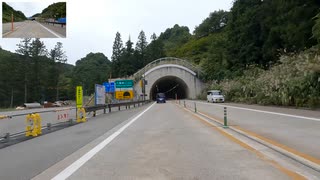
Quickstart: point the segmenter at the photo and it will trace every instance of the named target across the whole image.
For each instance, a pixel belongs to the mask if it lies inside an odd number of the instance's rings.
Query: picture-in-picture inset
[[[42,2],[2,2],[2,37],[5,38],[66,38],[67,19],[66,14],[66,2],[50,2],[46,1]]]

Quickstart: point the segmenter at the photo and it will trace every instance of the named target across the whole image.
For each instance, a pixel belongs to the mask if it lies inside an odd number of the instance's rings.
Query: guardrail
[[[81,122],[86,122],[86,113],[90,113],[93,112],[93,117],[95,117],[97,111],[102,110],[104,111],[104,115],[107,111],[111,113],[113,107],[119,107],[116,109],[121,110],[121,107],[125,107],[125,109],[142,105],[151,102],[149,101],[134,101],[130,102],[116,103],[102,105],[92,106],[85,107],[78,109],[74,107],[64,108],[51,110],[37,111],[28,112],[9,115],[0,115],[0,121],[7,121],[4,126],[8,126],[9,127],[13,126],[10,122],[14,118],[20,118],[20,121],[15,121],[14,125],[19,126],[14,128],[16,130],[7,130],[12,132],[6,132],[3,130],[5,133],[0,136],[0,148],[8,146],[31,138],[42,134],[46,134],[61,129],[78,124]],[[55,118],[47,119],[39,116],[40,114],[44,114],[45,112],[48,117],[52,112],[54,117]],[[23,131],[17,132],[18,129],[22,129],[22,126],[26,129]],[[83,114],[79,116],[79,111],[82,111]],[[32,130],[37,128],[35,134]],[[32,117],[37,117],[37,119],[30,118]],[[41,123],[39,125],[39,118]],[[42,124],[41,122],[42,118]]]
[[[52,24],[54,26],[56,24],[61,25],[61,27],[66,26],[66,23],[64,22],[55,22],[49,21],[45,21],[46,24]]]

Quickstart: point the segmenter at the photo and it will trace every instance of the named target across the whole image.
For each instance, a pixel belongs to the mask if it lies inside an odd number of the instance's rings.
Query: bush
[[[210,87],[214,89],[219,89],[223,91],[228,101],[247,103],[252,103],[266,105],[280,105],[302,107],[318,107],[320,104],[320,63],[319,48],[315,47],[298,54],[284,55],[280,57],[280,63],[275,65],[268,70],[263,70],[257,67],[250,67],[245,71],[243,76],[230,80],[224,80],[220,83],[213,82]]]

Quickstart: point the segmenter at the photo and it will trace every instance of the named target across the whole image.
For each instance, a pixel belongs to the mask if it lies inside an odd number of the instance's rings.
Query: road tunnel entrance
[[[156,94],[159,93],[165,93],[167,99],[175,99],[176,94],[178,99],[183,99],[188,98],[189,89],[188,88],[187,84],[181,79],[177,77],[173,76],[166,76],[157,80],[152,86],[150,90],[150,96],[154,101],[156,98]]]

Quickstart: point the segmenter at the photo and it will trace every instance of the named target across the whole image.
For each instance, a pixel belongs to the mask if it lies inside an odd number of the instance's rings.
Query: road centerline
[[[95,155],[99,152],[111,142],[126,129],[133,123],[138,119],[145,113],[152,108],[155,104],[154,102],[153,104],[149,106],[149,107],[139,114],[118,130],[104,140],[85,154],[66,168],[54,177],[52,180],[59,180],[66,179],[69,177],[81,167]]]

